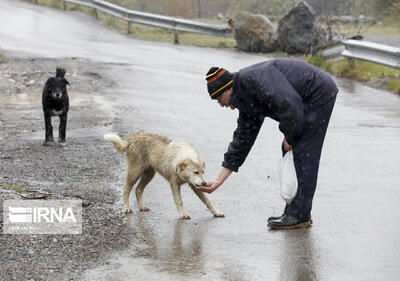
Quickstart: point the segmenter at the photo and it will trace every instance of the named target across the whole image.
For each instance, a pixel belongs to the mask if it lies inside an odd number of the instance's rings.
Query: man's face
[[[231,88],[227,90],[219,96],[218,95],[217,100],[220,106],[223,107],[228,107],[232,109],[232,110],[236,108],[234,106],[229,104],[229,98],[232,92],[232,88]]]

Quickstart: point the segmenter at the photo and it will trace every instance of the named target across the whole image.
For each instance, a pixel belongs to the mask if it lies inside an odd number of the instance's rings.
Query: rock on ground
[[[276,48],[289,54],[303,54],[312,52],[313,53],[325,44],[326,32],[316,23],[315,16],[315,12],[307,2],[301,2],[297,4],[279,21],[277,29],[273,39]]]
[[[233,32],[235,40],[236,40],[238,49],[243,51],[254,52],[268,52],[273,51],[273,47],[271,44],[273,35],[275,31],[275,28],[267,17],[263,15],[257,14],[252,14],[248,12],[239,13],[235,16],[234,20],[230,20],[229,24]]]

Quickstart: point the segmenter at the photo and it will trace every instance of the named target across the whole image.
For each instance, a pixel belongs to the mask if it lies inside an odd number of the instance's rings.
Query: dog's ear
[[[189,158],[185,158],[187,159],[184,159],[177,164],[176,168],[176,172],[182,171],[192,162]]]
[[[46,82],[44,88],[44,92],[49,93],[51,93],[51,85],[54,80],[54,77],[49,77]]]
[[[54,78],[55,77],[49,77],[46,82],[45,84],[46,86],[53,82]]]
[[[188,165],[184,162],[181,162],[177,164],[176,167],[176,172],[183,171],[187,166]]]

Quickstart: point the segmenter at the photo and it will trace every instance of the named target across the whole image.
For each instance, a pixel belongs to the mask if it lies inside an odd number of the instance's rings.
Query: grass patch
[[[4,190],[10,190],[20,193],[26,193],[29,191],[24,187],[19,185],[15,185],[11,184],[9,185],[3,185],[2,188]]]
[[[191,33],[182,32],[178,32],[179,43],[185,45],[190,45],[206,47],[228,48],[232,48],[236,46],[235,38],[227,37],[220,37],[208,35]],[[174,42],[174,32],[170,30],[136,24],[132,24],[131,29],[130,35],[135,38],[140,39],[152,41],[170,42]]]
[[[400,75],[398,78],[391,81],[387,83],[386,88],[389,90],[397,93],[400,94]]]
[[[6,58],[4,57],[5,56],[0,53],[0,63],[5,62],[6,62]],[[0,149],[0,151],[1,151],[1,150]]]
[[[353,79],[358,81],[367,82],[377,80],[383,80],[384,89],[400,94],[400,71],[393,68],[382,65],[360,60],[354,60],[354,68],[350,68],[349,64],[347,59],[344,59],[336,61],[331,61],[326,59],[320,55],[316,55],[312,56],[308,56],[306,59],[307,62],[312,64],[338,77],[343,77]]]

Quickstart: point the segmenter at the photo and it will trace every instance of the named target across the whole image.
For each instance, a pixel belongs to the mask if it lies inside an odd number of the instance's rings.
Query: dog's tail
[[[106,134],[105,136],[104,134],[104,139],[111,142],[115,147],[117,151],[117,152],[121,153],[125,152],[125,151],[129,145],[129,142],[122,140],[121,139],[117,134]]]

